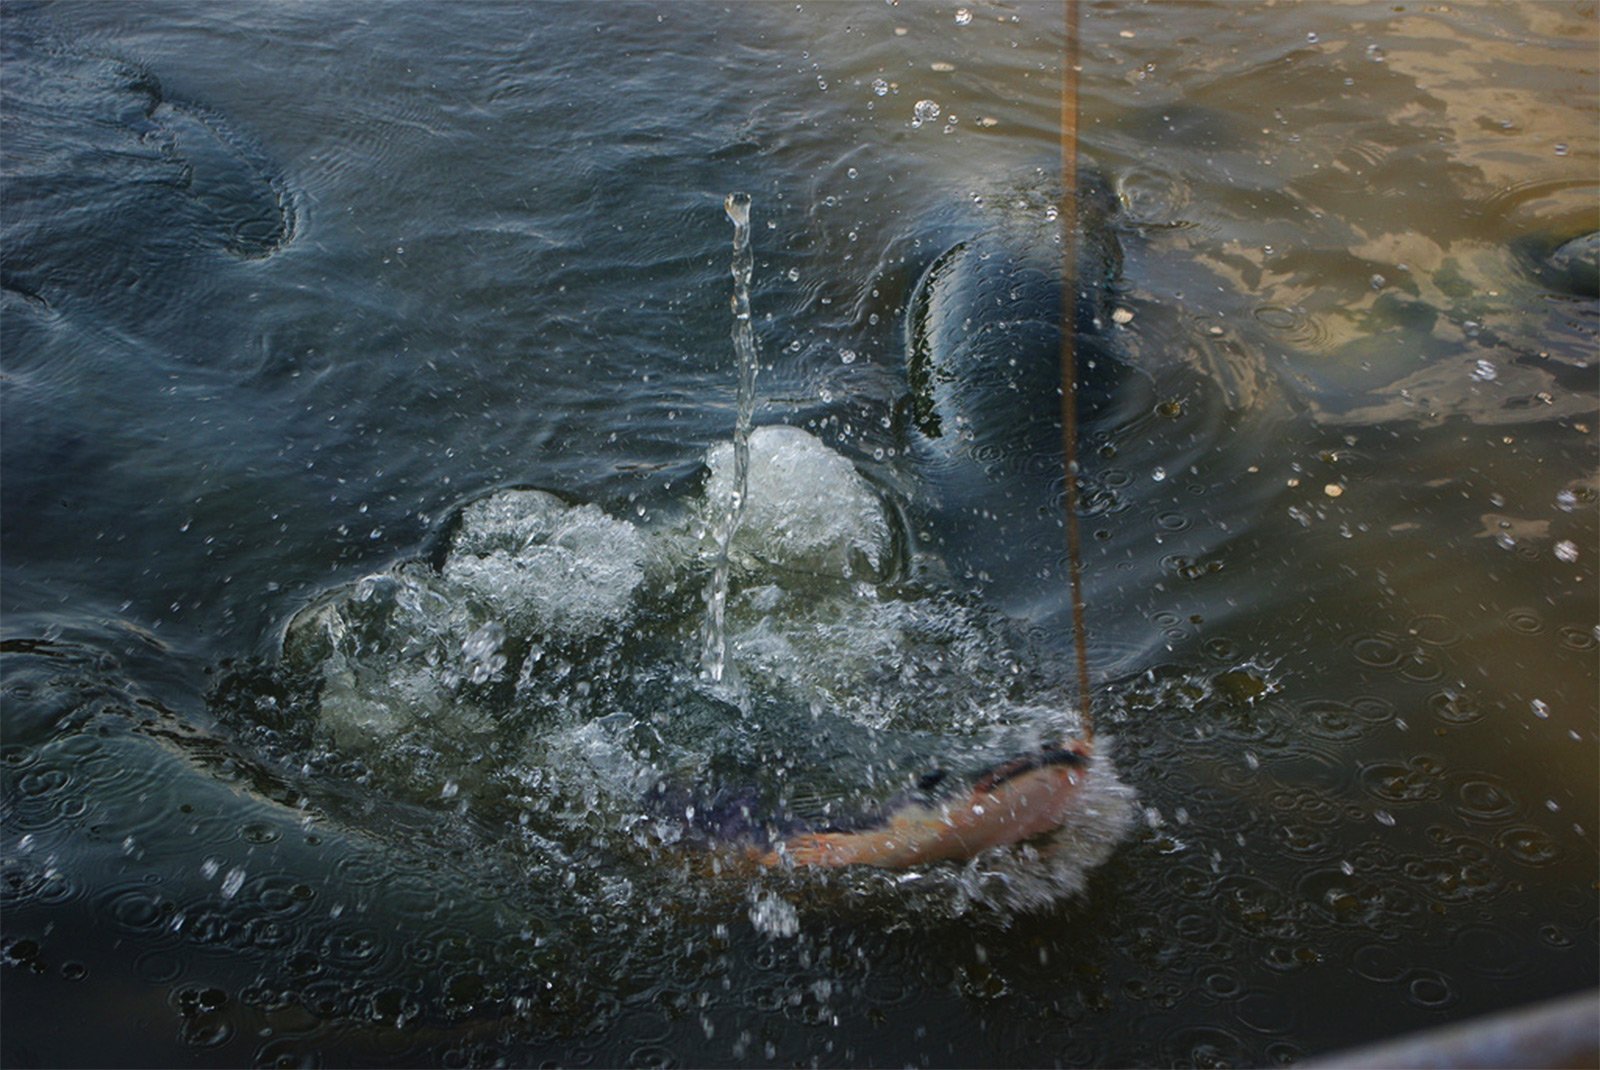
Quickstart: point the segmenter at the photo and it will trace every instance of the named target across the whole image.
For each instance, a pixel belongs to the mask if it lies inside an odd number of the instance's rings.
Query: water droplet
[[[237,894],[244,884],[246,874],[243,868],[236,866],[230,870],[224,879],[221,889],[223,899],[231,899]]]
[[[1313,31],[1306,34],[1306,39],[1308,43],[1316,44],[1319,40],[1319,35]]]
[[[1490,360],[1480,359],[1475,362],[1475,367],[1470,377],[1477,381],[1486,382],[1495,381],[1498,377],[1498,371],[1496,367]]]
[[[1559,157],[1564,157],[1568,155],[1569,147],[1566,143],[1562,142],[1563,143],[1556,143],[1554,147],[1554,153]]]
[[[964,26],[970,24],[973,18],[972,12],[966,8],[959,8],[955,14],[955,24]]]
[[[1571,563],[1577,561],[1579,554],[1579,550],[1576,544],[1570,540],[1562,540],[1555,545],[1554,550],[1555,556],[1563,562]]]
[[[851,349],[841,348],[839,352],[841,363],[846,364],[851,364],[857,359],[857,353]]]
[[[1157,466],[1152,472],[1151,477],[1154,481],[1159,482],[1164,481],[1167,475],[1166,471],[1163,467]]]
[[[929,99],[922,99],[915,104],[913,117],[911,125],[917,127],[938,117],[941,111],[941,107],[936,101]]]
[[[881,78],[875,78],[871,84],[871,87],[874,94],[880,97],[887,95],[890,87],[888,82]]]
[[[1550,713],[1550,709],[1547,703],[1539,699],[1535,698],[1530,703],[1533,713],[1538,717],[1542,719],[1548,719]]]
[[[1371,61],[1381,63],[1385,61],[1386,57],[1385,51],[1379,46],[1375,44],[1371,44],[1366,47],[1366,57]]]

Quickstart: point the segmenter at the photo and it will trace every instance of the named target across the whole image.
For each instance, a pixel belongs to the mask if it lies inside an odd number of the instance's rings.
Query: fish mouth
[[[1090,756],[1086,743],[1074,741],[1071,745],[1054,742],[1044,744],[1037,751],[1014,758],[992,767],[978,777],[972,786],[975,792],[992,793],[1003,784],[1036,770],[1056,765],[1079,767],[1089,764]]]

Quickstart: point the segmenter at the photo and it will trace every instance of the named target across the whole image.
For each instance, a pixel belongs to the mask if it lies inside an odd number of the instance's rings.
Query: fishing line
[[[1077,233],[1078,173],[1077,162],[1079,45],[1078,0],[1064,0],[1065,29],[1060,106],[1062,189],[1058,217],[1062,231],[1062,270],[1063,318],[1060,346],[1062,439],[1065,481],[1064,501],[1077,673],[1078,699],[1085,741],[1092,740],[1094,732],[1092,716],[1078,515],[1077,403],[1075,337],[1077,297]]]

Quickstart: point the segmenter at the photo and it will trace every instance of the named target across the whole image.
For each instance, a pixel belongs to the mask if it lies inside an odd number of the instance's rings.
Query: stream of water
[[[702,665],[704,673],[713,684],[722,680],[726,667],[725,619],[731,560],[731,545],[741,519],[748,491],[749,439],[755,406],[755,387],[759,363],[750,302],[750,285],[754,262],[750,234],[751,199],[748,194],[732,193],[725,200],[725,211],[734,226],[732,274],[734,287],[731,302],[733,318],[732,338],[737,362],[737,394],[735,424],[732,437],[733,461],[732,486],[727,508],[712,531],[719,550],[707,590]]]

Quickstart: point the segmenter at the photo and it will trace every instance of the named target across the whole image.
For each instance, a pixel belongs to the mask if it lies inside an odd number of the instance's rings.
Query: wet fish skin
[[[759,866],[813,866],[831,868],[854,865],[899,869],[940,861],[969,858],[991,848],[1030,839],[1062,826],[1086,776],[1092,751],[1089,742],[1075,741],[1063,746],[1050,746],[994,767],[977,780],[967,795],[935,804],[909,803],[891,813],[883,824],[858,831],[812,831],[788,836],[770,851],[752,852]]]

